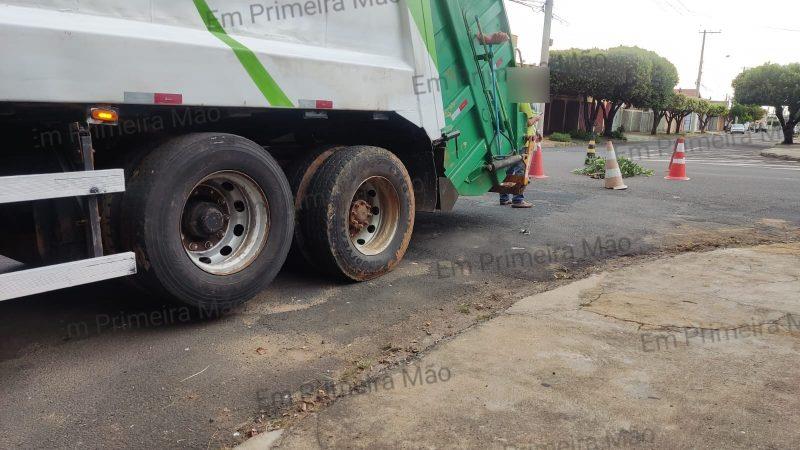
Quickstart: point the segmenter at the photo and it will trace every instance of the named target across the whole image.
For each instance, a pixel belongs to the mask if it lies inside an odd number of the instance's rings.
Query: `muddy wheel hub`
[[[363,230],[370,225],[373,217],[372,210],[372,206],[364,200],[359,200],[352,203],[350,214],[350,230],[351,236],[356,236]]]
[[[398,230],[400,213],[400,198],[395,188],[389,180],[383,177],[371,177],[362,183],[356,192],[351,203],[349,222],[350,226],[351,242],[355,249],[365,255],[370,256],[379,255],[391,246]]]

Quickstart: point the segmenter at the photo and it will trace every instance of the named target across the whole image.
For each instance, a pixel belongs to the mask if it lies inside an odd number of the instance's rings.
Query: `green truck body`
[[[486,35],[502,31],[512,36],[503,0],[431,0],[431,4],[436,53],[446,124],[445,133],[456,131],[460,132],[459,138],[448,141],[444,164],[446,175],[461,195],[470,196],[483,195],[504,180],[505,170],[492,173],[484,168],[486,164],[516,153],[523,145],[525,119],[517,104],[509,102],[509,88],[506,76],[507,69],[516,66],[514,44],[509,40],[490,49],[478,42],[476,35],[482,30]],[[501,119],[502,136],[495,136],[494,84],[490,64],[494,64]],[[487,54],[488,49],[492,55],[491,62],[481,56]]]

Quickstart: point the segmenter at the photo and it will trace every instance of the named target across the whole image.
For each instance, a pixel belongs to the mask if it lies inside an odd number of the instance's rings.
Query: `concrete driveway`
[[[790,244],[686,254],[595,276],[546,293],[524,299],[494,320],[478,326],[430,352],[415,363],[378,377],[322,412],[311,415],[283,435],[279,448],[537,448],[548,449],[631,448],[799,448],[800,438],[800,302],[800,244]]]

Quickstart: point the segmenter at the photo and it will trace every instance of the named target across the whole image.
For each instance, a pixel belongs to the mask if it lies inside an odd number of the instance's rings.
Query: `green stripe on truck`
[[[407,0],[408,6],[411,14],[425,42],[428,51],[435,64],[438,64],[438,60],[434,33],[431,7],[429,2],[433,0]]]
[[[254,52],[227,34],[215,16],[205,0],[194,0],[195,5],[207,29],[220,40],[232,49],[246,71],[271,106],[294,107],[293,103],[286,95],[256,56]]]

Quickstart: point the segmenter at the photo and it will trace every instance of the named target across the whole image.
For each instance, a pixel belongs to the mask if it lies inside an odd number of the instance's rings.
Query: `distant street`
[[[55,447],[211,448],[238,443],[261,409],[259,396],[299,388],[303,383],[375,372],[489,318],[521,298],[587,275],[598,268],[634,263],[654,255],[800,240],[800,163],[763,158],[759,153],[773,143],[751,135],[690,140],[687,146],[689,183],[663,180],[671,152],[671,141],[618,145],[618,156],[630,156],[657,172],[654,177],[627,179],[628,192],[605,191],[601,181],[571,174],[584,160],[585,148],[546,149],[545,164],[549,179],[533,183],[527,194],[535,209],[517,210],[499,206],[496,195],[460,199],[454,212],[418,215],[414,239],[404,263],[389,276],[364,284],[339,284],[301,268],[285,271],[271,288],[259,295],[244,309],[219,320],[193,321],[155,299],[144,298],[121,282],[88,287],[33,298],[0,303],[0,448]]]

